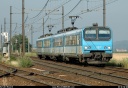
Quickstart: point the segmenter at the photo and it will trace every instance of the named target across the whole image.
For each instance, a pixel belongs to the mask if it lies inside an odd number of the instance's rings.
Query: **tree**
[[[20,34],[18,35],[14,35],[11,40],[13,47],[12,46],[13,50],[12,48],[13,51],[17,50],[20,51],[22,44],[22,35]],[[28,50],[28,39],[25,35],[25,52],[27,52]],[[29,42],[29,44],[30,49],[29,47],[30,50],[28,51],[31,51],[31,46],[32,46]]]

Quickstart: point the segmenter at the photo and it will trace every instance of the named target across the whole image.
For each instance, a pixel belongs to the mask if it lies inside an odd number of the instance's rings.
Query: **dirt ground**
[[[0,86],[38,86],[38,85],[33,83],[33,82],[23,79],[20,78],[20,81],[18,77],[3,77],[1,78],[0,79],[1,83],[0,81]],[[118,60],[122,60],[128,58],[128,53],[114,53],[113,56],[112,60],[113,59]]]

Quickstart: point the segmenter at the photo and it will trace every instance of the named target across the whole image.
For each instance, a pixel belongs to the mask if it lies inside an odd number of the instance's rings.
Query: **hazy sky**
[[[64,5],[65,23],[64,28],[71,26],[71,19],[69,19],[69,16],[75,16],[77,15],[81,17],[76,20],[75,25],[76,27],[80,28],[88,26],[91,26],[92,24],[97,22],[101,27],[103,24],[103,0],[81,0],[81,3],[80,0],[49,0],[50,1],[46,4],[47,0],[24,0],[25,2],[25,13],[26,11],[25,18],[25,34],[30,37],[30,33],[29,28],[30,30],[30,25],[33,25],[33,41],[34,47],[38,37],[43,34],[42,32],[43,26],[42,28],[43,17],[46,22],[45,25],[45,33],[48,33],[48,28],[46,27],[50,24],[55,26],[54,27],[51,32],[54,34],[55,33],[62,28],[62,23],[61,19],[62,15],[62,10],[61,6]],[[128,22],[128,9],[127,11],[128,5],[128,0],[106,0],[106,26],[109,26],[113,31],[113,37],[114,41],[127,40],[128,40],[128,26],[127,28]],[[13,35],[16,34],[21,34],[22,32],[21,24],[22,22],[22,0],[0,0],[0,22],[3,28],[4,26],[4,18],[6,18],[6,29],[8,33],[10,29],[10,6],[12,6],[12,29]],[[53,11],[55,8],[56,10],[49,15],[49,16],[45,14],[50,12],[48,11]],[[46,7],[44,10],[43,8],[45,5],[47,6]],[[87,12],[87,9],[91,10],[89,11],[91,12]],[[43,9],[43,11],[39,12]],[[17,26],[16,28],[16,24],[17,22]]]

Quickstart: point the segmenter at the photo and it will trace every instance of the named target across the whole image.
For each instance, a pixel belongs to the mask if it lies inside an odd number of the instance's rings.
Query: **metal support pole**
[[[28,37],[28,54],[29,52],[29,35]]]
[[[31,24],[31,41],[32,47],[30,48],[33,48],[33,26]]]
[[[43,18],[43,36],[44,34],[44,16]]]
[[[62,6],[62,29],[64,29],[64,6]]]
[[[103,25],[105,28],[106,24],[106,0],[103,0]]]
[[[10,45],[8,41],[8,60],[10,60]]]
[[[1,37],[1,44],[0,42],[1,45],[1,49],[2,47],[2,35],[0,35]],[[1,34],[2,32],[2,24],[1,26]]]
[[[24,0],[22,0],[22,54],[24,57],[25,53],[25,37],[24,24],[24,12],[25,14],[24,9],[25,9],[24,6]]]
[[[10,6],[10,54],[11,56],[11,51],[12,51],[11,47],[11,43],[12,33],[12,6]]]

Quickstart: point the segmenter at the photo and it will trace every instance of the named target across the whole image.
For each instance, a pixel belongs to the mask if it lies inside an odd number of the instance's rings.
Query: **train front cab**
[[[83,56],[84,60],[89,64],[106,64],[112,57],[112,51],[113,47],[112,40],[112,30],[111,32],[110,28],[100,27],[88,27],[90,28],[86,28],[84,29],[82,35],[83,33],[82,37],[83,36],[82,42]]]

